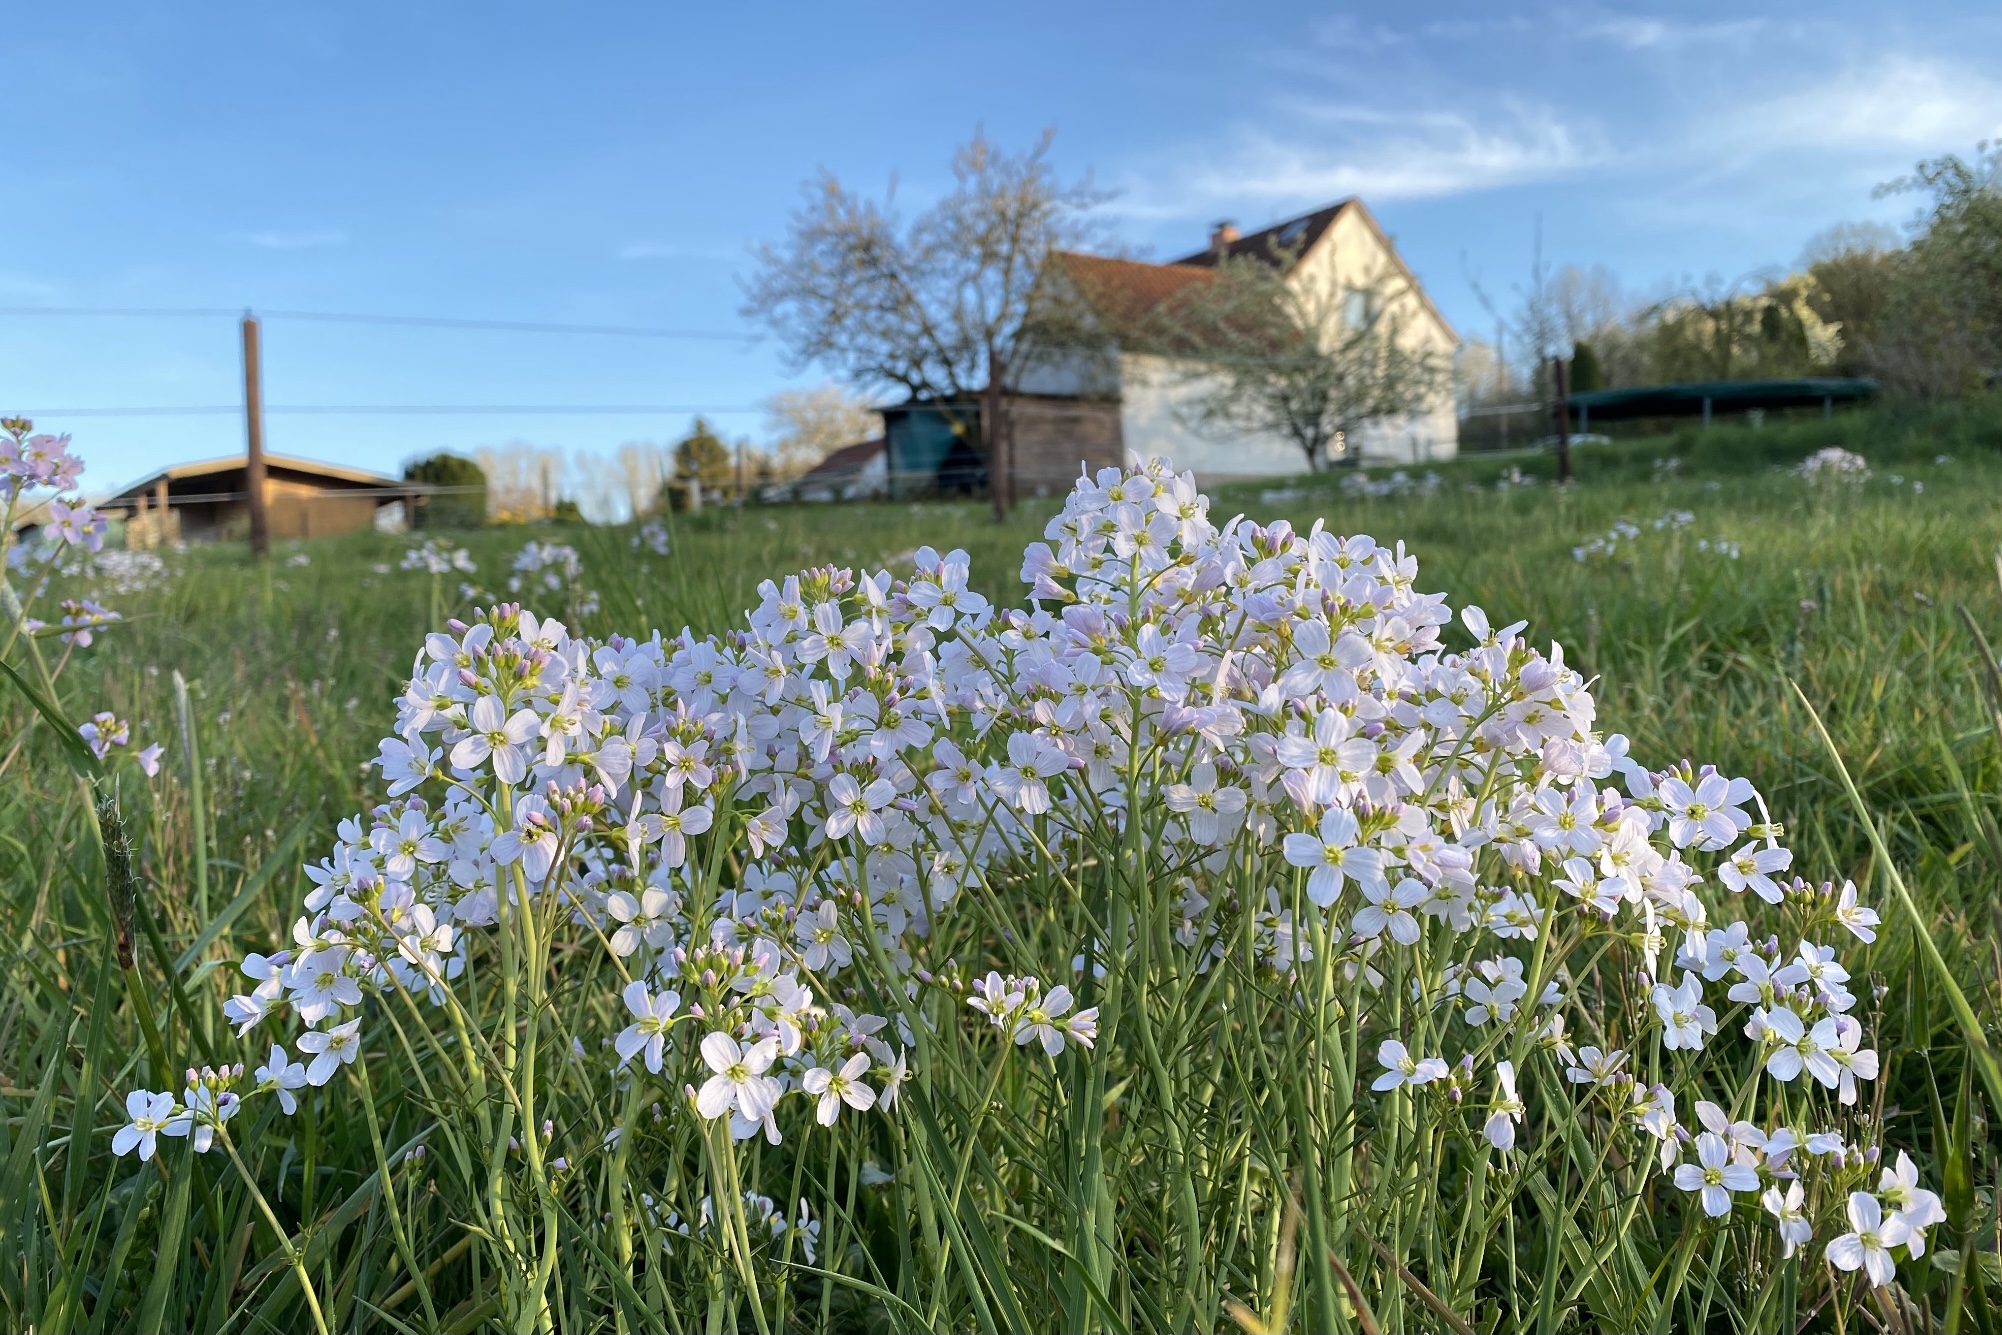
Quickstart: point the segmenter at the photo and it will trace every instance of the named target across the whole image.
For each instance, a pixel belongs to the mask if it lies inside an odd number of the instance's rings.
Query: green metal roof
[[[1708,402],[1713,411],[1735,411],[1823,405],[1826,401],[1848,402],[1871,398],[1879,391],[1875,381],[1860,378],[1816,377],[1802,379],[1700,382],[1582,392],[1568,396],[1571,415],[1588,414],[1591,420],[1700,415]]]

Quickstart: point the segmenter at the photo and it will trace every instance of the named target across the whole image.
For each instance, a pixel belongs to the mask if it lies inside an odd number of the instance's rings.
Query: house
[[[788,499],[819,502],[881,498],[889,494],[887,446],[882,437],[840,447],[794,481],[766,489],[765,500]]]
[[[165,468],[127,487],[100,504],[98,509],[123,521],[127,547],[138,548],[168,543],[223,540],[246,536],[249,527],[247,457],[240,455]],[[383,474],[269,453],[265,455],[265,495],[269,536],[276,541],[358,532],[373,527],[383,506],[402,505],[427,488]]]
[[[1203,389],[1199,355],[1172,357],[1114,346],[1045,355],[1025,369],[1011,388],[1010,414],[1015,423],[1017,495],[1046,490],[1045,472],[1063,471],[1074,478],[1079,465],[1108,452],[1117,459],[1163,455],[1206,480],[1297,474],[1307,468],[1300,446],[1279,435],[1217,435],[1197,430],[1187,422],[1186,407]],[[1278,265],[1290,263],[1288,283],[1317,285],[1315,305],[1349,328],[1377,319],[1389,320],[1406,347],[1451,359],[1459,338],[1360,200],[1349,199],[1244,236],[1231,223],[1218,224],[1206,249],[1162,265],[1059,251],[1052,258],[1053,281],[1068,282],[1107,329],[1129,328],[1174,295],[1210,280],[1224,257],[1246,257]],[[1418,412],[1374,422],[1343,443],[1342,459],[1415,464],[1456,454],[1459,430],[1450,387],[1443,385]],[[1060,454],[1067,468],[1054,470]]]

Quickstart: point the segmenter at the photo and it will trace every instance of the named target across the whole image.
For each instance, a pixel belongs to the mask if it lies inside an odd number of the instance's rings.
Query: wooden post
[[[1005,521],[1012,498],[1012,452],[1009,447],[1005,422],[1005,361],[1001,353],[989,348],[989,382],[983,394],[982,426],[988,460],[988,479],[996,522]]]
[[[746,455],[747,441],[740,438],[737,448],[736,471],[736,504],[741,508],[746,502]]]
[[[246,479],[250,549],[255,558],[268,556],[269,538],[266,504],[266,474],[263,443],[260,330],[258,320],[247,310],[242,319],[245,412],[247,447]]]
[[[1569,432],[1568,378],[1568,364],[1563,358],[1552,358],[1557,413],[1556,422],[1558,465],[1558,480],[1560,484],[1569,482],[1572,478]]]

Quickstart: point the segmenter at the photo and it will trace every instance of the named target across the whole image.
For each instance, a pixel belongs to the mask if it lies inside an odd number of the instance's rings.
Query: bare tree
[[[561,492],[566,463],[561,452],[516,440],[498,448],[480,448],[474,457],[488,478],[489,510],[498,522],[523,522],[548,519]]]
[[[777,391],[766,400],[766,425],[771,437],[771,451],[779,475],[787,478],[798,477],[822,461],[835,449],[879,436],[883,429],[880,415],[868,407],[867,402],[832,383],[816,389]]]
[[[1009,369],[1032,357],[1042,340],[1034,294],[1050,251],[1084,244],[1098,233],[1087,213],[1109,197],[1086,180],[1061,184],[1047,160],[1053,131],[1019,156],[996,148],[979,132],[953,156],[954,189],[905,225],[895,209],[895,183],[881,207],[846,188],[830,173],[808,184],[785,241],[756,248],[757,271],[747,284],[745,313],[774,329],[796,364],[829,363],[861,389],[901,388],[914,398],[958,400],[980,395],[996,518],[1006,515],[1011,470],[1004,411]]]
[[[671,472],[669,451],[654,442],[629,442],[619,447],[616,457],[628,501],[630,516],[636,520],[647,516],[657,506],[662,486]]]
[[[1346,437],[1368,423],[1417,411],[1450,383],[1450,363],[1411,337],[1405,316],[1413,290],[1409,280],[1387,263],[1362,283],[1338,289],[1332,282],[1291,282],[1297,254],[1263,258],[1247,255],[1221,259],[1208,282],[1192,283],[1148,312],[1139,344],[1168,358],[1171,372],[1194,392],[1180,412],[1190,429],[1212,433],[1255,433],[1282,436],[1300,448],[1311,471],[1319,471],[1345,451]]]

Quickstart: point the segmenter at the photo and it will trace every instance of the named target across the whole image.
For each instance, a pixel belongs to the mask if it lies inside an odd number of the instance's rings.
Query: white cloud
[[[1853,152],[1895,148],[1916,153],[1968,150],[1975,141],[2002,132],[2002,85],[1968,67],[1944,61],[1891,53],[1870,62],[1852,63],[1840,71],[1768,98],[1756,99],[1708,122],[1698,136],[1728,150],[1734,144],[1741,155],[1807,149]]]
[[[348,242],[348,234],[342,229],[314,229],[297,231],[267,230],[245,234],[242,239],[259,248],[277,251],[303,250],[341,246]]]
[[[1709,23],[1683,23],[1668,19],[1623,15],[1615,15],[1583,25],[1578,31],[1584,37],[1606,42],[1629,51],[1677,51],[1696,46],[1730,45],[1743,48],[1766,32],[1770,25],[1762,18]]]
[[[1246,128],[1215,145],[1178,155],[1184,161],[1129,189],[1118,211],[1141,216],[1180,216],[1259,204],[1282,210],[1357,195],[1375,201],[1436,198],[1569,176],[1588,169],[1610,156],[1596,128],[1569,124],[1549,108],[1510,104],[1491,114],[1430,110],[1401,113],[1352,103],[1295,103],[1286,108],[1299,130],[1289,133]]]

